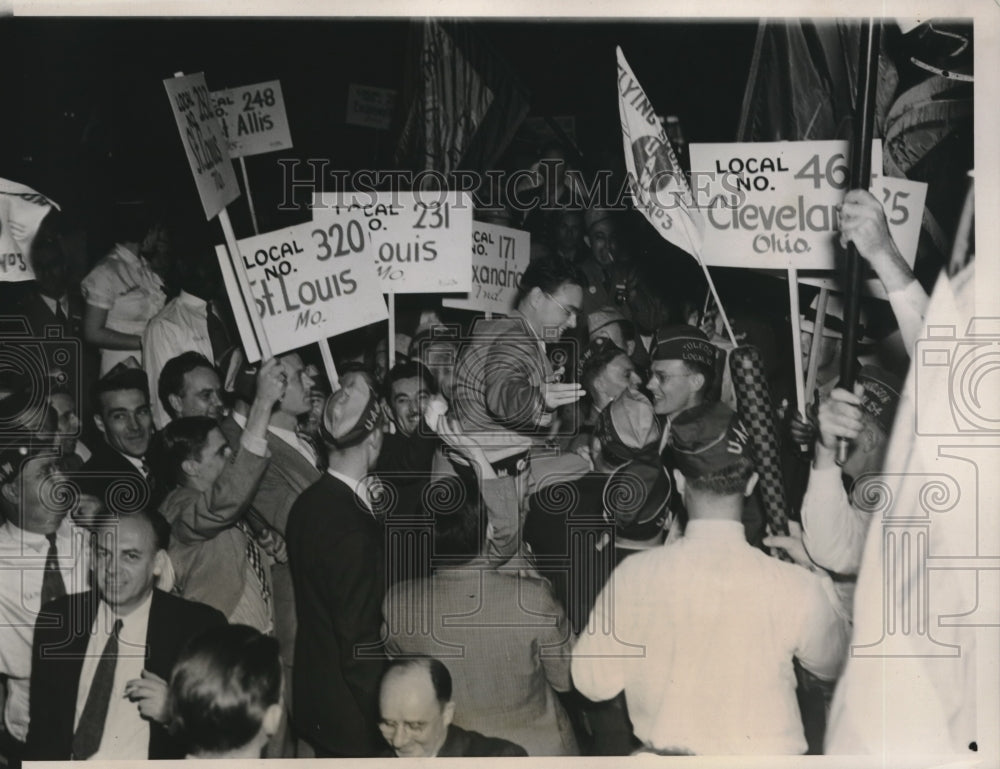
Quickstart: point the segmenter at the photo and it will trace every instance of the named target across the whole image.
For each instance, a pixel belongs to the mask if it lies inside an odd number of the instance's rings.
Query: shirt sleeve
[[[913,280],[904,289],[888,293],[888,298],[899,327],[903,343],[907,353],[912,356],[912,352],[916,341],[919,337],[924,325],[925,315],[929,299],[926,292],[917,280]]]
[[[222,531],[234,525],[242,515],[249,500],[253,498],[257,485],[266,468],[268,460],[241,447],[231,463],[227,464],[214,485],[208,492],[198,495],[194,505],[186,505],[184,509],[170,517],[173,521],[172,532],[179,542],[190,543],[210,539]]]
[[[504,426],[514,429],[524,429],[536,427],[545,409],[541,389],[544,373],[533,364],[537,356],[532,356],[523,344],[512,344],[509,340],[502,340],[492,345],[485,363],[486,404],[491,416]]]
[[[796,649],[796,656],[805,668],[821,679],[832,680],[838,676],[845,661],[850,637],[850,627],[831,589],[824,588],[823,580],[830,582],[829,576],[818,576],[800,567],[795,567],[802,572],[798,576],[803,579],[803,591],[798,605],[800,621]]]
[[[81,283],[81,293],[86,303],[105,310],[110,310],[113,306],[118,294],[118,287],[114,283],[114,272],[108,269],[106,264],[103,260],[91,270]]]
[[[613,587],[613,582],[621,578],[623,572],[620,568],[611,574],[607,583],[595,602],[589,621],[578,638],[572,653],[571,673],[574,687],[591,701],[603,701],[611,699],[624,689],[625,682],[620,655],[621,649],[614,632],[607,632],[605,628],[616,627],[607,616],[609,606],[614,607],[618,602],[610,600],[607,594],[611,590],[619,597],[626,593],[622,582]]]
[[[871,514],[856,509],[850,503],[842,484],[840,468],[835,466],[830,468],[820,469],[813,468],[810,472],[808,484],[801,508],[803,543],[812,560],[821,567],[840,574],[857,574],[860,564],[861,556],[871,519]]]

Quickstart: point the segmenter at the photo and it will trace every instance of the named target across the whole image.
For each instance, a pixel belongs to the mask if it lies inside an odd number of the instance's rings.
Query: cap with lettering
[[[652,361],[669,360],[681,360],[691,363],[700,363],[714,370],[718,349],[709,340],[706,334],[696,327],[684,324],[664,326],[658,330],[653,340],[651,357]]]
[[[879,367],[871,365],[862,367],[857,376],[857,381],[863,385],[862,406],[867,413],[875,420],[887,435],[891,432],[894,419],[899,402],[902,385],[898,377]]]
[[[683,411],[674,418],[671,424],[669,441],[676,466],[686,478],[698,478],[721,471],[744,456],[752,459],[749,433],[733,410],[721,402],[716,401],[701,404]]]
[[[344,449],[357,445],[380,424],[381,411],[377,395],[362,377],[351,377],[345,385],[327,398],[324,408],[320,429],[322,436],[326,442],[340,449]]]

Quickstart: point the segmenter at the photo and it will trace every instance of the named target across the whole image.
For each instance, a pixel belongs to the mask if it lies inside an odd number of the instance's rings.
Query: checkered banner
[[[766,518],[769,535],[788,535],[788,508],[782,474],[779,440],[774,419],[770,395],[765,378],[759,350],[752,346],[741,346],[734,349],[729,356],[732,380],[737,399],[738,414],[751,436],[759,479],[758,487]],[[785,553],[779,550],[780,557]]]

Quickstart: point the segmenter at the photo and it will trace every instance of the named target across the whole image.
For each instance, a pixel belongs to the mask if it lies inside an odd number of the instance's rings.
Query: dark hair
[[[403,657],[393,659],[386,665],[383,675],[383,681],[394,670],[398,669],[403,670],[413,668],[422,668],[428,670],[436,698],[441,705],[447,704],[452,698],[453,684],[450,672],[443,662],[433,657],[422,654],[409,654]]]
[[[443,566],[455,566],[467,563],[480,555],[485,540],[486,522],[483,508],[477,489],[457,476],[443,476],[428,484],[422,492],[422,511],[425,517],[434,521],[433,551],[434,559],[444,559]]]
[[[129,390],[139,390],[149,402],[149,389],[147,377],[143,370],[127,368],[116,371],[114,369],[96,382],[92,396],[92,405],[94,414],[102,414],[102,396],[108,393]]]
[[[728,496],[736,494],[743,495],[747,482],[755,470],[754,462],[746,455],[735,458],[733,462],[720,470],[709,473],[697,478],[685,478],[686,484],[695,490],[721,496]]]
[[[207,368],[218,373],[212,363],[202,354],[196,351],[187,351],[167,361],[160,373],[157,385],[158,396],[161,404],[172,418],[176,418],[177,414],[169,400],[170,395],[180,396],[183,390],[184,378],[186,374],[198,368]]]
[[[608,340],[608,344],[601,346],[584,360],[581,368],[580,381],[588,395],[593,399],[592,388],[597,377],[602,374],[609,364],[621,355],[628,358],[628,354]]]
[[[436,380],[432,373],[420,362],[415,360],[396,364],[388,373],[384,388],[384,396],[391,404],[392,394],[392,384],[403,379],[419,378],[423,381],[425,388],[432,394],[437,394],[438,390]]]
[[[556,257],[537,258],[530,262],[520,281],[515,306],[521,303],[533,288],[538,288],[545,293],[553,294],[566,283],[586,287],[588,283],[587,278],[578,267]]]
[[[208,630],[189,641],[177,660],[171,675],[169,693],[170,732],[193,754],[217,754],[242,748],[259,733],[267,709],[281,701],[282,672],[277,640],[245,625],[226,625]]]
[[[182,467],[183,462],[193,457],[199,457],[207,442],[208,436],[213,429],[219,429],[218,424],[213,418],[202,416],[176,418],[155,436],[152,458],[156,471],[156,477],[162,479],[172,487],[182,485],[184,478]]]

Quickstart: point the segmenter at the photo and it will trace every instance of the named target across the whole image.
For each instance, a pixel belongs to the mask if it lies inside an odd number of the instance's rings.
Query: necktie
[[[112,693],[118,653],[118,638],[123,624],[121,619],[117,619],[112,632],[106,643],[95,673],[72,743],[72,754],[74,760],[85,760],[91,757],[100,747]]]
[[[56,303],[55,315],[56,319],[61,326],[66,327],[67,317],[63,309],[62,304],[62,300],[57,300]]]
[[[247,546],[246,555],[252,569],[261,586],[261,594],[266,606],[269,604],[269,598],[270,594],[263,556],[259,547],[257,544],[255,535],[245,521],[241,520],[235,525],[239,530],[243,532],[247,540]]]
[[[56,536],[54,532],[46,535],[49,545],[43,576],[41,591],[41,606],[45,605],[51,601],[66,595],[66,590],[62,574],[59,568]]]
[[[214,362],[218,363],[231,346],[228,333],[224,324],[220,317],[213,310],[212,303],[209,303],[206,308],[207,318],[207,329]]]

